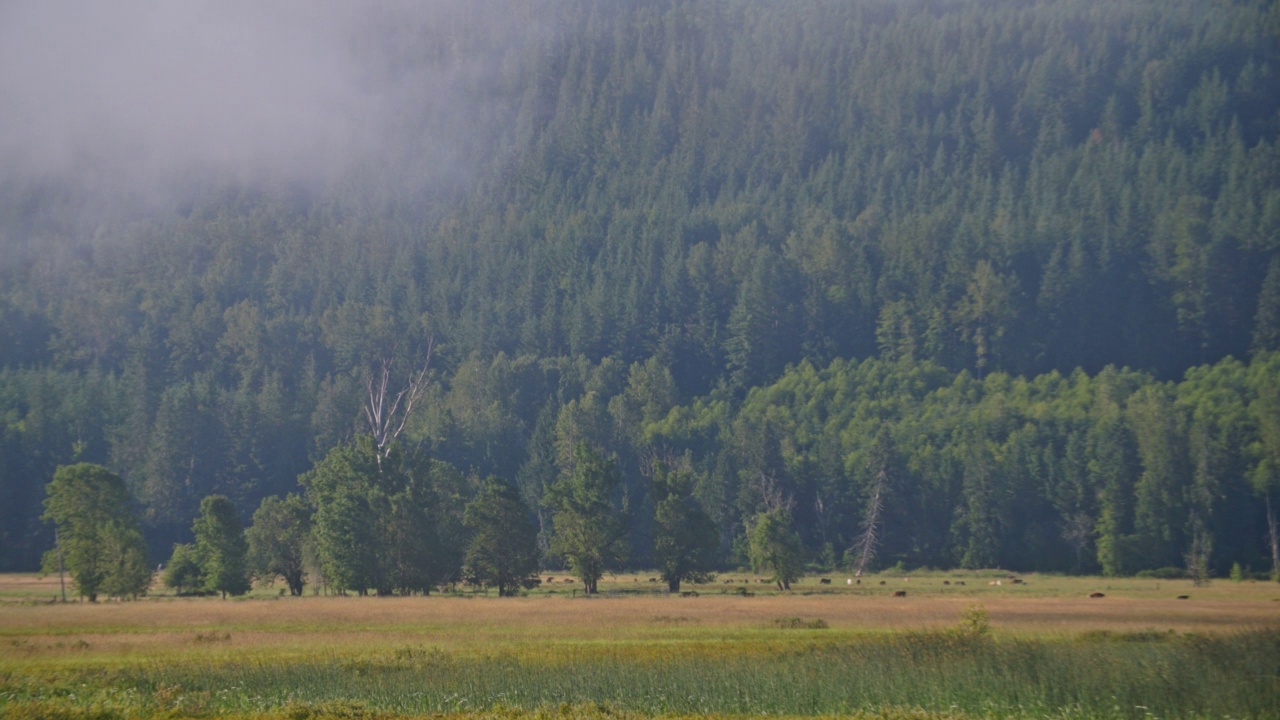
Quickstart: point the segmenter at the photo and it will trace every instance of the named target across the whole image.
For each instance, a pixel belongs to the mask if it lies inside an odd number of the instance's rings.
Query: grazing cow
[[[962,581],[956,581],[956,583],[955,584],[959,586],[964,586],[966,582]]]
[[[1185,600],[1189,599],[1189,595],[1179,595],[1181,596],[1177,596],[1177,599],[1181,600]]]
[[[828,578],[821,578],[820,580],[820,584],[828,585],[831,584],[831,580]]]
[[[943,583],[943,585],[949,586],[951,584],[949,580],[944,580]]]
[[[886,585],[886,581],[881,580],[879,583],[881,586]]]
[[[654,583],[658,582],[658,579],[654,577],[650,577],[650,578],[646,581],[650,583]]]
[[[1089,598],[1094,599],[1104,598],[1106,596],[1100,592],[1094,592],[1089,595]]]
[[[906,597],[907,594],[905,590],[898,590],[893,593],[893,597]]]

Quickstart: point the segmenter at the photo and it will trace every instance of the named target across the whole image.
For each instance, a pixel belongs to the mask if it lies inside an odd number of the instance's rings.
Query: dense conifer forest
[[[678,506],[712,529],[709,567],[746,566],[761,523],[789,517],[803,562],[820,567],[963,567],[1126,574],[1172,567],[1195,575],[1280,569],[1280,4],[1263,0],[625,0],[547,0],[536,3],[445,3],[427,17],[363,26],[350,51],[399,94],[382,151],[336,161],[325,176],[185,170],[156,191],[86,171],[72,176],[0,171],[0,570],[34,570],[55,539],[42,505],[57,466],[101,463],[125,480],[155,563],[186,542],[206,496],[226,496],[247,526],[264,499],[297,492],[315,512],[315,545],[377,554],[346,560],[320,552],[318,567],[336,587],[414,592],[458,580],[474,525],[463,509],[477,495],[523,504],[546,563],[578,562],[563,539],[585,467],[606,466],[594,491],[622,526],[602,563],[657,568]],[[344,579],[344,567],[377,568],[378,577]]]

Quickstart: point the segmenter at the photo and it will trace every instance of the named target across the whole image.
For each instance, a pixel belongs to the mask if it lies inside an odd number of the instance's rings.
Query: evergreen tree
[[[1258,299],[1254,322],[1252,349],[1255,353],[1280,350],[1280,254],[1271,259]]]
[[[465,563],[470,579],[482,585],[496,587],[500,597],[511,596],[520,588],[529,589],[539,584],[538,571],[537,530],[532,521],[531,513],[514,487],[499,479],[490,477],[477,495],[466,507],[464,522],[473,535],[467,550]]]
[[[1006,519],[1000,508],[1002,498],[1000,470],[996,465],[989,439],[983,431],[965,432],[953,447],[961,454],[963,463],[962,502],[957,507],[957,521],[955,527],[960,564],[964,568],[998,567],[1002,558],[1001,538],[1003,525]]]

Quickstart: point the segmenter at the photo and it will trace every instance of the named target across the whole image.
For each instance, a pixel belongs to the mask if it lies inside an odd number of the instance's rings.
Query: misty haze
[[[0,155],[11,178],[81,184],[96,192],[155,195],[193,175],[246,182],[296,183],[319,189],[362,166],[405,173],[404,181],[473,176],[475,155],[461,151],[495,139],[483,136],[477,119],[503,101],[500,75],[527,44],[546,39],[539,13],[521,3],[409,2],[153,2],[134,0],[111,4],[55,1],[8,3],[0,9],[0,89],[7,101],[0,113]]]

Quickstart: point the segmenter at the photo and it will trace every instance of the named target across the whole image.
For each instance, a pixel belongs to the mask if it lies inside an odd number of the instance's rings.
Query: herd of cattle
[[[757,577],[753,578],[722,579],[720,582],[725,585],[732,585],[756,583],[761,584],[773,584],[773,580]],[[1012,585],[1029,586],[1024,580],[1013,575],[987,581],[989,586],[1002,586],[1006,581]],[[544,579],[544,584],[551,585],[558,583],[570,584],[580,582],[575,578],[569,577],[559,578],[549,576]],[[941,584],[945,586],[965,586],[965,580],[943,580]],[[859,577],[846,578],[845,584],[849,586],[861,585],[863,580]],[[818,583],[822,585],[833,585],[832,578],[823,577],[818,579]],[[893,592],[893,597],[907,597],[906,590],[897,590]],[[1092,599],[1104,598],[1105,594],[1101,592],[1093,592],[1088,597]],[[663,581],[657,577],[648,577],[646,583],[658,583]],[[698,592],[683,592],[681,596],[696,597]],[[888,585],[886,580],[879,580],[878,585],[883,586]],[[911,577],[903,577],[902,582],[911,582]],[[1184,600],[1190,597],[1182,594],[1178,599]],[[639,578],[633,578],[632,582],[640,582]]]

